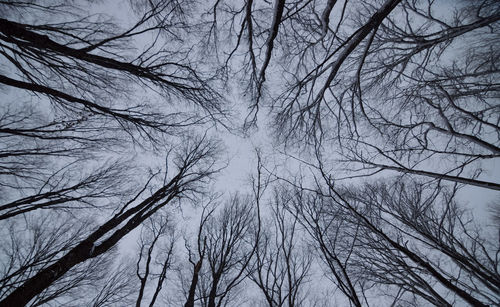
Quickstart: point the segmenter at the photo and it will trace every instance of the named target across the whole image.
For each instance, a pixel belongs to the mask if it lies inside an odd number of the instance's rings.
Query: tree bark
[[[189,291],[188,298],[184,306],[185,307],[194,307],[194,305],[195,293],[199,275],[199,271],[201,270],[202,266],[203,258],[200,258],[199,260],[194,267],[193,275],[191,285]]]

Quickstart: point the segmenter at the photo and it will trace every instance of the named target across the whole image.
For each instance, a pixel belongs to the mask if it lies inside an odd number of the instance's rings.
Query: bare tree
[[[175,233],[175,229],[170,217],[161,216],[153,216],[143,227],[141,234],[139,243],[140,247],[139,256],[136,263],[136,276],[139,278],[140,286],[136,302],[137,307],[141,306],[145,298],[147,284],[153,282],[155,283],[154,289],[149,302],[148,306],[154,306],[166,281],[167,272],[171,269],[174,255]]]
[[[222,205],[213,198],[204,206],[195,240],[196,251],[194,251],[189,242],[185,242],[191,267],[189,279],[184,284],[184,292],[186,299],[184,306],[225,306],[234,299],[235,292],[240,292],[240,284],[245,282],[251,262],[256,248],[258,224],[254,204],[249,196],[234,195]]]
[[[89,173],[83,176],[75,174],[74,164],[65,167],[49,177],[39,190],[32,194],[6,203],[0,206],[0,220],[6,219],[29,212],[40,209],[56,208],[61,209],[98,208],[104,209],[111,206],[110,203],[115,200],[128,194],[125,190],[128,185],[125,181],[130,179],[131,169],[125,168],[125,164],[115,162],[110,165],[100,169],[85,171]]]
[[[238,4],[216,1],[206,13],[207,37],[214,38],[204,43],[213,44],[219,39],[221,65],[245,81],[242,91],[251,97],[247,126],[255,125],[260,107],[267,107],[272,117],[275,136],[291,149],[313,145],[321,149],[324,161],[335,158],[338,179],[372,175],[387,170],[500,190],[499,184],[478,179],[483,163],[499,158],[498,93],[498,51],[498,27],[500,19],[500,6],[494,1],[438,3],[434,1],[399,0],[373,1],[248,1]],[[476,48],[484,44],[490,48]]]
[[[195,241],[195,252],[186,238],[186,245],[189,261],[192,267],[188,281],[183,283],[183,291],[186,298],[185,307],[194,306],[196,302],[203,306],[226,306],[229,302],[233,303],[231,296],[237,296],[240,289],[239,285],[246,282],[246,278],[252,271],[252,259],[259,248],[259,241],[261,237],[261,201],[270,181],[270,176],[264,175],[264,166],[262,160],[262,153],[257,148],[256,153],[256,171],[250,177],[252,195],[234,195],[221,206],[217,199],[220,195],[212,194],[203,208]],[[180,279],[185,280],[182,275]]]
[[[128,29],[120,30],[118,26],[104,16],[78,16],[79,8],[75,4],[56,0],[40,5],[28,2],[19,2],[15,1],[2,3],[5,13],[10,13],[9,17],[20,20],[1,19],[2,37],[2,55],[26,81],[16,79],[3,75],[0,80],[3,84],[49,97],[57,105],[69,111],[90,111],[90,114],[109,116],[124,125],[131,125],[143,130],[147,127],[163,129],[169,126],[179,124],[160,113],[150,113],[144,105],[124,105],[120,108],[113,107],[104,94],[115,95],[124,90],[123,84],[132,81],[150,87],[155,87],[166,95],[170,95],[197,104],[206,110],[217,110],[220,96],[213,90],[207,84],[190,65],[195,63],[186,62],[186,51],[178,49],[175,43],[180,32],[185,30],[184,24],[170,27],[177,22],[181,22],[186,16],[177,3],[154,1],[147,2],[143,9],[136,9],[138,16],[137,21]],[[123,51],[135,46],[131,40],[149,34],[154,36],[165,35],[172,40],[169,47],[162,38],[153,40],[139,54],[127,54]],[[58,23],[42,23],[30,24],[22,21],[32,13],[37,17],[56,18]],[[66,89],[56,85],[62,80]],[[97,103],[98,99],[106,103]]]
[[[203,306],[213,307],[218,306],[223,306],[229,295],[244,279],[247,275],[246,270],[254,254],[256,237],[255,233],[257,225],[255,212],[250,198],[242,196],[235,195],[222,207],[220,211],[208,218],[201,232],[205,249],[204,274],[199,276],[202,285],[198,288],[201,302]]]
[[[478,53],[474,47],[479,41],[496,43],[494,32],[498,25],[499,7],[491,1],[480,1],[470,5],[458,5],[452,8],[437,8],[433,2],[403,1],[396,14],[391,15],[373,31],[369,39],[348,65],[355,74],[346,73],[342,75],[346,82],[340,82],[335,89],[323,86],[308,104],[318,107],[302,109],[306,112],[316,112],[317,121],[308,123],[323,139],[333,139],[341,148],[338,152],[347,172],[346,177],[365,176],[387,170],[478,186],[498,190],[500,186],[496,183],[477,179],[482,169],[480,162],[498,158],[498,130],[497,105],[494,101],[498,95],[498,90],[492,78],[498,73],[495,67],[495,52],[491,50]],[[326,122],[333,122],[337,126],[327,131],[318,126]],[[442,9],[449,10],[450,14],[437,16]],[[328,104],[328,108],[319,107],[320,104]],[[329,145],[323,153],[331,151]],[[327,89],[330,93],[326,95],[323,89]]]
[[[141,192],[123,206],[118,212],[67,252],[51,264],[38,272],[11,292],[0,302],[0,306],[24,305],[41,292],[67,273],[70,269],[79,264],[102,254],[111,249],[116,243],[163,207],[177,199],[193,197],[203,192],[203,184],[217,171],[216,160],[219,153],[217,144],[204,138],[199,139],[191,138],[188,143],[184,144],[179,153],[174,159],[173,163],[178,171],[172,175],[171,180],[167,180],[168,172],[160,188],[142,201],[138,200],[148,186],[149,181]]]
[[[214,212],[216,208],[213,204],[214,198],[209,198],[209,201],[204,206],[200,218],[196,240],[196,253],[192,251],[186,238],[186,247],[188,254],[188,258],[189,262],[192,266],[192,271],[191,278],[188,282],[188,289],[186,297],[186,301],[183,307],[194,307],[196,298],[196,291],[198,286],[198,282],[200,278],[200,274],[203,274],[202,270],[206,252],[206,238],[202,236],[204,229],[205,225]]]
[[[171,135],[178,134],[188,127],[224,118],[223,97],[212,86],[203,66],[191,55],[189,46],[180,46],[180,37],[191,32],[186,20],[190,13],[174,2],[154,1],[135,2],[128,8],[130,27],[123,30],[113,18],[103,14],[92,15],[87,12],[95,5],[92,1],[74,2],[51,0],[41,4],[29,1],[9,1],[0,3],[0,56],[3,60],[3,72],[0,81],[6,100],[0,107],[0,187],[2,204],[10,210],[4,217],[48,206],[53,200],[51,193],[77,186],[85,191],[88,178],[77,178],[74,173],[93,165],[100,170],[106,166],[97,162],[109,160],[109,153],[126,152],[134,146],[164,151]],[[109,186],[105,175],[101,180],[94,172],[91,185]],[[85,199],[85,192],[75,191],[73,198]],[[24,203],[29,198],[36,198],[39,203],[31,205]],[[19,200],[24,205],[11,211]],[[117,194],[123,194],[126,189],[117,190]]]
[[[129,263],[125,262],[120,265],[105,279],[101,282],[100,287],[95,295],[89,304],[91,307],[105,307],[123,304],[131,305],[134,301],[135,291],[136,290],[133,273],[130,269],[133,266]]]
[[[2,260],[0,286],[0,299],[4,298],[10,293],[32,277],[39,271],[49,266],[62,254],[67,252],[76,246],[79,240],[83,239],[90,228],[92,224],[90,220],[80,221],[68,214],[61,213],[57,215],[46,213],[11,219],[2,222],[2,231],[1,256]],[[29,306],[37,306],[47,304],[71,304],[78,305],[89,303],[89,297],[93,293],[101,293],[99,301],[103,302],[109,299],[103,297],[121,297],[125,302],[127,297],[131,295],[130,289],[132,279],[119,270],[113,269],[116,250],[112,250],[109,256],[97,257],[86,263],[72,268],[67,274],[37,295],[29,302]],[[121,275],[122,290],[114,286],[106,287],[106,280],[114,278],[115,274]],[[128,286],[129,292],[125,291]]]
[[[0,306],[66,304],[102,306],[156,304],[175,281],[169,274],[177,250],[166,208],[176,202],[203,201],[207,185],[218,170],[219,144],[206,136],[194,137],[189,128],[209,129],[209,125],[226,125],[231,110],[226,110],[225,92],[234,94],[249,107],[242,125],[244,133],[261,123],[259,116],[264,111],[278,147],[301,164],[300,172],[287,177],[278,167],[270,171],[263,166],[262,155],[257,149],[257,171],[252,178],[251,194],[235,194],[219,205],[212,197],[201,213],[199,227],[186,242],[188,264],[179,276],[186,307],[203,306],[216,307],[234,304],[237,296],[245,297],[245,285],[254,286],[268,306],[316,305],[306,288],[317,263],[343,303],[355,306],[379,304],[449,306],[462,303],[478,306],[495,305],[500,298],[497,238],[475,223],[473,216],[458,203],[456,193],[464,184],[500,191],[500,183],[483,177],[486,167],[500,158],[499,57],[500,4],[496,0],[462,1],[402,0],[250,0],[238,1],[216,0],[207,2],[148,0],[124,2],[120,11],[97,1],[0,1],[0,88],[5,102],[0,105],[0,219],[2,276],[0,282]],[[114,248],[127,234],[143,226],[133,272],[112,260]],[[139,166],[158,162],[157,156],[165,157],[165,176]],[[278,178],[273,198],[265,202],[263,196],[271,178]],[[261,222],[263,212],[272,215],[263,229]],[[83,225],[98,212],[99,223]],[[303,165],[312,172],[299,181]],[[359,184],[359,177],[370,177],[370,183]],[[400,176],[381,179],[387,172]],[[143,152],[154,159],[141,159]],[[271,204],[262,210],[261,203]]]
[[[366,185],[362,188],[346,187],[334,190],[332,186],[314,191],[297,190],[293,210],[303,216],[303,222],[314,240],[337,285],[353,304],[360,306],[369,304],[369,294],[376,295],[378,291],[385,292],[395,304],[402,302],[413,305],[423,301],[438,306],[450,306],[459,301],[468,303],[474,306],[486,306],[498,300],[498,255],[499,247],[489,233],[483,231],[472,221],[467,212],[459,207],[454,199],[456,190],[448,190],[438,184],[431,188],[430,184],[400,180],[391,182]]]
[[[287,195],[288,201],[284,203],[285,207],[294,215],[297,220],[305,229],[309,236],[315,242],[311,246],[315,249],[317,254],[326,268],[325,275],[347,299],[350,305],[357,306],[363,306],[365,298],[365,292],[368,287],[364,282],[365,278],[362,274],[355,274],[353,269],[355,265],[353,264],[354,250],[357,245],[358,237],[361,227],[356,218],[352,218],[348,211],[329,198],[318,195],[313,191],[307,191],[299,188],[289,190],[283,189],[282,194]]]
[[[360,266],[367,268],[365,274],[369,279],[372,271],[374,279],[381,283],[401,286],[402,292],[412,293],[421,297],[436,305],[454,305],[455,297],[450,303],[446,291],[473,305],[488,305],[498,301],[498,292],[500,284],[497,255],[500,249],[496,237],[497,233],[489,233],[473,222],[471,214],[459,206],[455,199],[456,190],[450,190],[438,185],[431,187],[415,181],[400,181],[368,185],[358,191],[348,191],[345,196],[352,204],[356,203],[374,213],[365,215],[369,217],[372,224],[378,223],[378,229],[391,236],[396,244],[387,239],[375,241],[373,236],[360,238],[360,243],[366,247],[358,257]],[[448,290],[442,291],[435,284],[439,284]]]
[[[271,204],[272,215],[268,222],[264,227],[256,250],[255,257],[249,269],[250,273],[249,278],[258,286],[265,298],[266,303],[270,306],[302,306],[306,299],[307,294],[304,290],[309,281],[308,276],[313,259],[312,254],[307,251],[305,245],[300,244],[300,239],[303,235],[298,228],[299,224],[298,217],[291,215],[285,211],[286,204],[289,200],[287,195],[276,191]]]
[[[28,260],[18,269],[13,265],[8,274],[17,280],[4,289],[1,305],[37,304],[39,297],[59,297],[55,291],[79,293],[77,285],[58,286],[79,268],[88,268],[87,274],[98,274],[91,265],[128,233],[171,201],[195,197],[203,192],[203,186],[217,170],[215,163],[218,153],[216,142],[195,138],[189,134],[181,134],[182,142],[176,157],[167,156],[167,166],[174,164],[178,171],[167,170],[164,181],[150,197],[146,195],[154,176],[141,189],[136,182],[144,180],[143,172],[129,161],[120,163],[114,162],[110,155],[137,147],[162,151],[172,146],[172,135],[180,135],[185,127],[217,121],[224,116],[222,96],[214,88],[209,76],[180,37],[191,31],[186,18],[190,13],[176,2],[148,1],[131,3],[128,11],[130,27],[124,28],[106,14],[89,14],[95,4],[91,1],[78,3],[54,0],[41,3],[29,1],[9,1],[0,3],[0,55],[2,62],[1,89],[7,101],[0,108],[0,195],[0,220],[7,220],[36,215],[43,209],[67,210],[75,215],[75,223],[91,210],[75,210],[99,208],[103,216],[112,212],[113,216],[96,229],[87,229],[68,246],[44,250],[47,258]],[[122,286],[107,285],[95,298],[93,305],[105,305],[121,297],[111,293]],[[13,260],[24,257],[14,244],[7,252]],[[165,278],[165,272],[159,276],[154,303]]]

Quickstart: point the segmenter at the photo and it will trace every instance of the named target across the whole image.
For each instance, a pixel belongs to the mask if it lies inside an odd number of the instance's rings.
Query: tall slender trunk
[[[0,302],[0,307],[5,307],[24,306],[37,295],[50,286],[72,268],[78,264],[88,259],[95,257],[104,253],[114,246],[123,237],[138,226],[146,219],[177,196],[179,190],[175,188],[177,179],[175,176],[173,180],[136,206],[123,213],[114,216],[58,260],[29,279]],[[111,232],[115,230],[114,232],[96,247],[95,243]],[[125,225],[120,228],[116,229],[121,223],[128,220]]]
[[[220,276],[218,273],[219,276],[214,276],[214,280],[213,280],[211,289],[209,294],[209,298],[207,307],[216,307],[216,303],[215,303],[217,295],[217,289]]]
[[[184,306],[185,307],[194,307],[195,292],[199,276],[199,272],[201,269],[203,261],[203,257],[202,259],[201,257],[194,267],[193,275],[191,285],[189,291],[188,298]]]

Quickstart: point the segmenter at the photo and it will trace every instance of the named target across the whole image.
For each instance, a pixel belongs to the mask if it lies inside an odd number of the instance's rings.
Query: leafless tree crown
[[[0,307],[25,306],[273,306],[497,306],[500,299],[499,197],[487,207],[482,196],[500,191],[497,172],[500,155],[500,2],[493,0],[459,1],[409,0],[223,0],[23,1],[0,1]],[[244,182],[217,177],[233,159],[234,155],[255,166]],[[262,146],[248,153],[231,139]],[[481,196],[467,203],[473,192]]]

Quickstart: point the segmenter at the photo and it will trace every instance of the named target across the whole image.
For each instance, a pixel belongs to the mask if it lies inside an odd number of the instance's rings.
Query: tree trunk
[[[203,258],[199,258],[201,259],[195,264],[193,274],[191,285],[189,291],[188,298],[184,306],[185,307],[194,307],[194,305],[195,293],[198,280],[199,272],[200,271],[202,266]]]

